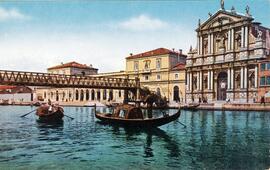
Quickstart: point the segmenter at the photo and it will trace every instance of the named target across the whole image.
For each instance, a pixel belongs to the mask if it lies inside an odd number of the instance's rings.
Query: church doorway
[[[217,80],[217,100],[226,100],[227,83],[227,74],[226,72],[223,72],[219,73]]]

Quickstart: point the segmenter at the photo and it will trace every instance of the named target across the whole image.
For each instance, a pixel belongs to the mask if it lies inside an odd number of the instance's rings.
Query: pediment
[[[229,23],[238,22],[242,20],[245,20],[250,19],[252,18],[236,13],[234,13],[223,10],[219,10],[216,14],[212,15],[209,19],[202,24],[200,28],[203,30],[222,25],[224,25]]]

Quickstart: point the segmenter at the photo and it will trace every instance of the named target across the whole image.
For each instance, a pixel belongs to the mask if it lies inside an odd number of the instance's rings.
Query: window
[[[119,92],[119,98],[121,98],[121,90],[119,90],[118,94]]]
[[[261,77],[260,80],[260,84],[261,86],[265,85],[265,77]]]
[[[160,80],[161,79],[161,75],[158,74],[157,76],[157,80]]]
[[[266,83],[266,85],[270,85],[270,76],[267,76]]]
[[[266,68],[266,63],[262,63],[261,66],[261,71],[264,71]]]
[[[148,75],[146,75],[145,78],[146,82],[149,78]]]
[[[270,70],[270,62],[268,63],[267,64],[267,70]]]
[[[145,63],[144,68],[145,70],[149,70],[150,68],[150,60],[146,60]]]
[[[175,79],[178,79],[179,77],[179,75],[177,74],[175,74]]]
[[[161,68],[161,59],[157,59],[156,62],[156,68],[159,69]]]
[[[139,68],[138,67],[139,63],[138,65],[138,61],[134,61],[134,71],[138,71]]]

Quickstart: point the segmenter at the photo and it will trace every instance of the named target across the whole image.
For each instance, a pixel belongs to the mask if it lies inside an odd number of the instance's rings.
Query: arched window
[[[109,101],[113,100],[113,90],[110,90],[109,93]]]
[[[92,88],[91,93],[91,100],[95,100],[95,92]]]
[[[65,97],[66,93],[65,95],[65,92],[63,92],[62,101],[64,101]]]
[[[59,95],[57,90],[56,93],[56,101],[59,101]]]
[[[75,94],[76,92],[75,96],[75,100],[79,100],[79,91],[77,89],[76,91]]]
[[[87,88],[86,93],[86,99],[88,102],[89,98],[89,90]]]
[[[180,101],[179,92],[179,87],[178,86],[174,86],[173,91],[173,101],[178,102]]]
[[[106,100],[107,98],[107,90],[105,88],[103,91],[103,100]]]
[[[97,99],[99,102],[101,98],[100,91],[99,89],[97,92]]]
[[[121,97],[121,91],[120,89],[118,93],[119,97],[120,99]]]
[[[83,101],[84,99],[84,92],[81,88],[81,92],[80,95],[81,93],[80,100]]]

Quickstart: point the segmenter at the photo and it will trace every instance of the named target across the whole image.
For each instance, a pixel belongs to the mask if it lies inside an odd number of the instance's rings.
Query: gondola
[[[62,107],[58,106],[43,105],[39,107],[36,112],[36,115],[39,116],[38,122],[39,120],[39,122],[50,123],[55,123],[64,121],[62,119],[64,116],[64,111]],[[51,106],[51,110],[50,108]]]
[[[114,124],[126,126],[143,127],[156,127],[164,125],[169,123],[179,118],[181,113],[179,109],[175,114],[171,115],[167,114],[164,114],[163,117],[153,118],[145,118],[142,112],[141,108],[132,105],[126,104],[125,104],[117,106],[112,113],[106,114],[98,112],[95,112],[95,117],[100,120],[104,123]]]
[[[197,111],[200,104],[196,103],[198,104],[194,103],[190,103],[190,104],[185,105],[181,107],[181,109],[186,110]]]

